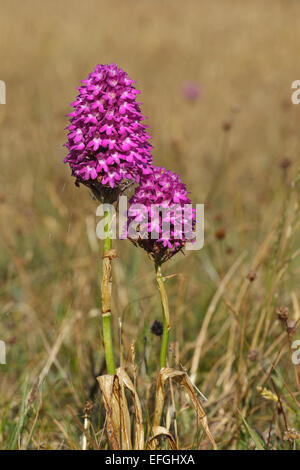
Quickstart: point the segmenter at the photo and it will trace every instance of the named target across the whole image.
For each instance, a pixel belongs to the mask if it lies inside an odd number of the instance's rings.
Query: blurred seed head
[[[249,272],[247,276],[247,279],[251,282],[253,282],[257,277],[257,275],[255,271],[253,270],[249,271]]]
[[[286,323],[286,327],[288,334],[292,334],[295,330],[296,326],[296,322],[295,321],[290,319]]]
[[[83,409],[84,417],[90,417],[93,410],[94,404],[89,400],[88,400],[85,405]]]
[[[232,122],[230,121],[224,121],[222,125],[222,128],[224,132],[229,132],[232,128]]]
[[[223,228],[219,228],[215,233],[215,235],[216,239],[221,240],[225,238],[226,234],[226,230]]]
[[[248,356],[248,358],[251,362],[255,362],[258,358],[259,357],[259,353],[257,349],[252,349],[254,350],[249,350],[248,353],[247,358]]]
[[[288,319],[289,313],[288,307],[284,306],[280,306],[282,307],[277,308],[276,313],[278,317],[279,320],[285,323]]]
[[[157,336],[161,336],[163,332],[163,323],[159,321],[155,320],[151,327],[151,333]]]
[[[285,171],[286,170],[291,166],[292,162],[290,158],[286,157],[284,157],[280,162],[280,168]]]

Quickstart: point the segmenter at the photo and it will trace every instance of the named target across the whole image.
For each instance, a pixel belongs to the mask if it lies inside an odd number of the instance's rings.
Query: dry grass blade
[[[76,317],[74,316],[70,318],[66,318],[64,322],[61,330],[53,346],[50,351],[46,362],[40,374],[39,379],[40,383],[42,383],[47,375],[51,367],[55,361],[61,347],[64,341],[71,331],[73,327]]]
[[[247,253],[243,252],[229,270],[221,282],[209,306],[199,334],[197,338],[196,343],[195,350],[192,362],[191,371],[191,376],[193,381],[196,382],[198,368],[203,345],[205,340],[208,328],[210,322],[217,305],[224,292],[227,285],[245,257]]]
[[[141,404],[136,390],[130,378],[124,369],[118,368],[115,376],[111,375],[104,375],[97,378],[103,396],[107,420],[107,432],[112,448],[115,450],[119,449],[128,450],[132,450],[131,435],[131,426],[127,400],[125,394],[125,387],[131,392],[135,413],[134,446],[134,450],[144,450],[144,431]]]
[[[172,434],[166,428],[161,426],[158,426],[153,428],[153,435],[149,440],[147,444],[147,446],[151,448],[152,450],[153,443],[156,439],[162,436],[165,436],[168,440],[170,446],[172,450],[177,450],[177,448],[175,440]]]
[[[131,392],[135,413],[135,419],[134,442],[134,450],[144,450],[144,428],[143,424],[142,411],[140,401],[136,390],[131,380],[127,374],[124,369],[118,369],[117,372],[120,382],[123,383],[126,388]]]
[[[195,389],[190,379],[186,373],[187,372],[179,371],[169,368],[163,368],[160,372],[157,383],[156,394],[156,401],[154,419],[153,430],[157,429],[160,425],[161,417],[163,409],[165,392],[165,383],[168,379],[172,379],[183,387],[190,398],[192,402],[194,408],[206,434],[214,449],[216,450],[217,446],[209,428],[205,412],[199,399],[196,394]]]
[[[131,433],[130,418],[123,383],[119,379],[118,375],[103,375],[97,378],[102,394],[106,411],[106,424],[108,436],[112,449],[117,450],[131,450],[132,446],[130,437]]]
[[[49,416],[57,426],[61,432],[72,450],[76,450],[77,448],[76,444],[73,441],[69,435],[69,434],[63,425],[56,419],[51,416]]]

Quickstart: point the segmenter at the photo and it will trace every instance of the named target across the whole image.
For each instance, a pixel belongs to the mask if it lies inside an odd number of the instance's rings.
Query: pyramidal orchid
[[[150,138],[146,131],[147,127],[143,122],[145,118],[142,113],[137,97],[140,92],[135,88],[133,80],[120,68],[114,62],[107,65],[97,65],[78,89],[79,93],[72,105],[74,110],[69,114],[70,122],[67,128],[68,136],[66,145],[68,153],[63,162],[69,164],[77,186],[82,184],[90,188],[97,199],[103,203],[113,203],[117,201],[120,194],[133,183],[139,183],[141,179],[151,173],[151,165],[152,160]],[[111,260],[116,256],[116,252],[112,248],[112,243],[110,231],[110,212],[105,210],[104,215],[105,224],[104,229],[105,235],[103,261],[103,274],[101,288],[101,301],[103,325],[103,337],[107,369],[108,374],[116,374],[111,327]]]
[[[192,208],[186,187],[181,181],[177,174],[163,168],[153,166],[150,174],[143,176],[139,185],[129,202],[128,221],[126,235],[135,245],[143,248],[154,262],[156,271],[156,277],[161,297],[163,312],[163,332],[160,359],[160,368],[166,367],[166,361],[170,326],[168,301],[161,269],[162,264],[184,248],[187,242],[193,240],[193,230],[195,223],[195,212]]]

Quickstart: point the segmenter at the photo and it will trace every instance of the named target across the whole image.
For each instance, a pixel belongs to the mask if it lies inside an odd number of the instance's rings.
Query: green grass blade
[[[255,430],[253,430],[247,422],[242,415],[238,409],[238,411],[239,413],[247,430],[255,444],[258,450],[266,450],[266,447],[264,442],[262,439]]]

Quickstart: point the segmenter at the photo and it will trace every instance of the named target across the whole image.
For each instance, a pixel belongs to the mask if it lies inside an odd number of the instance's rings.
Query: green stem
[[[114,358],[113,345],[112,337],[111,324],[111,316],[105,316],[107,317],[103,317],[103,335],[105,354],[107,370],[108,375],[109,374],[114,375],[116,371]]]
[[[167,326],[165,315],[163,315],[163,331],[161,347],[160,356],[160,368],[162,368],[166,367],[166,361],[168,348],[169,334],[169,330]]]
[[[103,274],[101,288],[103,330],[103,338],[106,362],[107,369],[107,373],[114,375],[116,372],[114,356],[111,321],[111,257],[109,253],[112,248],[112,242],[110,232],[110,211],[104,211],[105,224],[104,229],[105,236],[103,245],[104,249],[103,260]]]
[[[166,367],[166,362],[168,350],[169,334],[170,327],[169,320],[169,310],[168,299],[164,283],[164,280],[161,271],[161,267],[160,263],[155,265],[156,273],[156,278],[158,285],[161,298],[162,307],[163,313],[163,331],[161,347],[160,356],[160,368]]]

